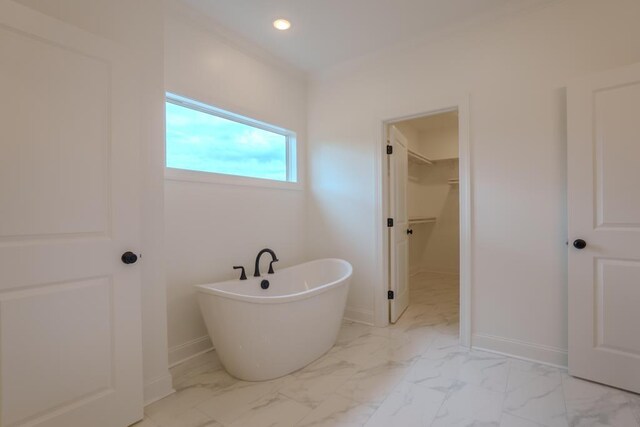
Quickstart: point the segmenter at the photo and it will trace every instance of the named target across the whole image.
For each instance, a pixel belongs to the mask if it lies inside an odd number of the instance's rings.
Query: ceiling
[[[310,72],[317,71],[350,59],[364,55],[405,42],[422,39],[479,20],[516,12],[539,4],[548,3],[554,0],[182,0],[213,20],[217,26],[241,40],[252,44],[298,68]],[[273,29],[272,22],[279,17],[292,21],[292,29],[283,32]]]

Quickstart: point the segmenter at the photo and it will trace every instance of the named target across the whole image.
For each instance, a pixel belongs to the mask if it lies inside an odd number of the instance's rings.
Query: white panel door
[[[569,307],[569,371],[572,375],[640,393],[640,64],[626,68],[607,72],[580,80],[568,87],[568,153]]]
[[[0,424],[4,427],[30,426],[45,427],[124,427],[142,418],[141,323],[139,265],[123,265],[121,254],[139,247],[138,129],[139,107],[133,62],[122,47],[7,0],[0,1],[0,271]]]
[[[389,128],[389,143],[393,148],[393,153],[389,156],[390,186],[390,215],[394,222],[394,226],[390,228],[389,242],[391,246],[390,255],[390,289],[394,294],[394,298],[390,300],[390,322],[395,323],[406,309],[409,303],[409,287],[408,283],[409,259],[409,244],[407,232],[408,228],[407,198],[408,168],[407,140],[394,125]]]

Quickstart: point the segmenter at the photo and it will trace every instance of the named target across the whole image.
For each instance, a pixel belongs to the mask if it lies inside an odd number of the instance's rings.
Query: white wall
[[[145,78],[140,83],[142,109],[140,116],[143,131],[141,145],[143,163],[140,167],[144,172],[142,185],[144,190],[141,202],[141,238],[144,260],[141,264],[142,276],[142,312],[144,395],[145,403],[165,396],[172,391],[167,358],[166,301],[163,261],[163,219],[164,111],[163,33],[164,9],[162,2],[147,0],[132,2],[124,0],[111,1],[99,0],[87,0],[80,2],[73,0],[18,0],[23,4],[55,18],[116,42],[125,44],[134,51],[137,59],[136,67]]]
[[[482,29],[469,29],[447,39],[374,55],[346,64],[317,76],[311,84],[309,110],[309,222],[310,256],[341,256],[354,264],[354,276],[347,306],[364,320],[373,320],[374,290],[382,288],[376,237],[381,228],[376,222],[376,154],[381,151],[381,120],[421,113],[433,99],[470,93],[470,134],[472,149],[473,232],[472,317],[473,343],[477,345],[563,365],[566,361],[567,336],[566,255],[566,185],[565,84],[573,77],[640,61],[640,3],[636,0],[566,0],[545,8],[536,10],[506,22],[496,22]]]
[[[265,246],[274,249],[280,260],[276,269],[306,261],[305,244],[306,217],[305,212],[306,190],[286,190],[175,181],[167,180],[165,189],[166,209],[166,258],[170,362],[174,363],[211,346],[197,305],[193,285],[230,279],[240,274],[232,269],[232,265],[244,265],[252,275],[256,253]],[[297,132],[300,155],[303,160],[306,140],[307,83],[303,76],[235,46],[216,33],[208,23],[181,6],[171,3],[166,23],[165,73],[167,91]]]

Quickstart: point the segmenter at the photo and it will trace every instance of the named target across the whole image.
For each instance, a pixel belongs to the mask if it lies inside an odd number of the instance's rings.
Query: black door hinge
[[[394,226],[394,222],[393,218],[388,218],[387,221],[387,227],[392,227]]]
[[[388,151],[386,151],[388,155],[391,155],[393,152],[393,146],[389,145],[387,145],[386,150]]]
[[[388,298],[389,300],[393,300],[394,298],[394,291],[390,290],[388,292]]]

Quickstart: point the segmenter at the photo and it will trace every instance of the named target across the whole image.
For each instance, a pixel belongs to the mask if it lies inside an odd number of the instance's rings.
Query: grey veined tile
[[[341,387],[337,389],[337,393],[350,399],[363,403],[370,403],[376,405],[380,404],[391,392],[396,385],[404,378],[410,368],[410,364],[398,362],[391,362],[381,359],[381,363],[359,371],[345,382]]]
[[[220,367],[216,367],[205,369],[202,366],[195,369],[194,372],[181,376],[174,381],[174,388],[179,392],[188,388],[201,388],[209,390],[214,394],[218,394],[221,393],[228,388],[239,382]]]
[[[157,427],[159,426],[150,419],[151,418],[145,417],[144,419],[132,425],[131,427]]]
[[[464,386],[454,392],[447,398],[438,412],[431,426],[436,427],[469,426],[499,426],[502,411],[501,411],[504,394],[495,392],[469,384],[465,384]]]
[[[342,344],[347,343],[356,339],[366,334],[371,332],[374,327],[366,325],[349,321],[344,321],[338,335],[336,342],[338,344]]]
[[[240,417],[230,424],[230,427],[289,427],[294,425],[312,410],[312,409],[278,393],[274,393],[266,396],[258,400]]]
[[[445,393],[408,382],[402,382],[394,390],[384,401],[369,420],[365,426],[368,427],[387,427],[392,426],[415,427],[429,426],[435,417],[446,397]]]
[[[634,407],[626,392],[575,378],[562,374],[563,387],[570,426],[575,427],[587,426],[592,427],[604,426],[611,427],[638,427],[640,424],[634,412]]]
[[[632,410],[634,413],[636,417],[639,424],[640,424],[640,395],[631,393],[627,393],[628,398],[629,398]]]
[[[281,393],[299,402],[311,407],[317,407],[358,371],[357,365],[331,356],[326,356],[297,372],[286,377],[280,390]]]
[[[457,370],[450,370],[439,360],[423,359],[419,359],[411,368],[404,381],[441,392],[447,395],[460,388],[465,384],[458,379]]]
[[[503,413],[500,423],[500,427],[544,427],[544,426],[535,422],[525,419],[517,417],[513,415],[507,413]]]
[[[192,409],[173,420],[173,422],[159,423],[159,427],[224,427],[222,424],[212,419],[203,413],[196,409]]]
[[[334,346],[329,352],[328,355],[353,363],[360,364],[366,363],[371,354],[388,344],[389,338],[368,333],[354,340]]]
[[[340,395],[333,395],[315,409],[299,422],[299,427],[360,427],[364,425],[375,411],[377,406],[373,404],[364,404]]]
[[[410,381],[422,384],[432,388],[437,387],[451,387],[457,382],[472,384],[493,391],[503,393],[506,389],[510,360],[505,357],[479,351],[469,351],[463,347],[451,346],[451,347],[428,349],[423,358],[417,361],[408,377]]]
[[[442,359],[452,353],[460,354],[469,352],[469,349],[460,345],[459,338],[446,334],[442,334],[438,333],[438,334],[423,355],[423,358],[434,359]]]
[[[422,339],[414,339],[406,333],[389,336],[386,345],[371,354],[371,364],[374,365],[380,361],[410,363],[420,357],[427,348],[431,341],[430,337],[425,337]]]
[[[165,398],[151,404],[145,407],[145,415],[149,417],[155,424],[169,424],[192,409],[200,403],[214,396],[210,390],[204,388],[192,387],[177,392]]]
[[[466,383],[477,385],[492,391],[500,392],[504,392],[506,388],[509,371],[510,360],[508,358],[480,351],[473,351],[468,354],[466,359],[461,362],[458,379]]]
[[[503,409],[506,413],[535,422],[540,425],[551,427],[566,427],[568,424],[560,371],[556,368],[528,362],[513,360],[511,364],[506,396]]]
[[[269,381],[265,382],[240,382],[226,390],[224,393],[217,394],[213,397],[198,404],[197,409],[214,419],[226,424],[230,424],[250,410],[264,397],[276,391],[281,382],[276,381]]]

